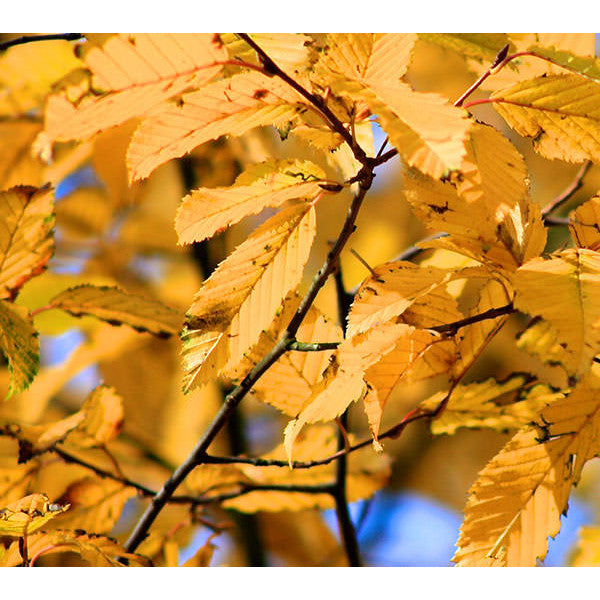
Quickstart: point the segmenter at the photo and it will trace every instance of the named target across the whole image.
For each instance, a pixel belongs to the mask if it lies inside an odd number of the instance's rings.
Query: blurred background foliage
[[[344,156],[325,157],[292,134],[283,142],[275,129],[263,127],[237,139],[219,139],[157,169],[145,182],[128,185],[125,163],[126,144],[136,124],[134,120],[98,135],[92,143],[60,145],[51,166],[32,156],[29,147],[42,126],[44,99],[62,78],[77,86],[81,64],[68,41],[51,41],[14,47],[0,56],[0,186],[4,189],[16,183],[39,185],[49,180],[56,188],[56,252],[46,273],[28,282],[18,300],[31,310],[44,306],[55,293],[81,282],[117,285],[145,296],[157,298],[184,313],[205,276],[260,223],[252,216],[211,240],[191,247],[178,246],[172,223],[181,198],[193,187],[229,186],[246,166],[275,156],[308,158],[326,168],[331,178],[339,178]],[[179,340],[162,340],[87,318],[76,319],[58,311],[47,311],[34,319],[41,336],[43,367],[31,388],[0,405],[0,417],[35,423],[53,420],[74,412],[99,381],[115,387],[124,400],[125,416],[122,436],[111,445],[111,453],[128,477],[157,490],[172,470],[186,457],[220,405],[227,382],[207,386],[182,395]],[[366,563],[372,566],[448,566],[468,491],[477,474],[511,435],[462,429],[452,436],[432,436],[426,423],[412,424],[398,440],[385,440],[385,451],[393,457],[391,484],[372,499],[351,505]],[[332,511],[306,511],[245,515],[206,506],[204,516],[216,522],[231,522],[232,526],[211,542],[217,547],[212,565],[331,566],[345,564]],[[400,193],[403,170],[397,158],[380,171],[359,217],[357,230],[340,259],[346,288],[354,289],[369,273],[350,251],[355,250],[371,267],[390,260],[427,234]],[[482,67],[454,51],[420,39],[407,78],[417,91],[437,91],[453,101],[474,81]],[[16,442],[0,437],[0,503],[11,503],[32,485],[53,499],[74,498],[72,483],[90,475],[76,464],[45,468],[39,477],[32,464],[15,465]],[[248,397],[216,442],[218,452],[259,455],[279,444],[287,419],[273,408]],[[515,346],[515,337],[527,324],[513,317],[472,368],[465,381],[502,378],[515,371],[528,371],[555,385],[563,385],[561,370],[542,364]],[[531,142],[512,133],[489,105],[473,108],[477,118],[498,128],[523,153],[529,169],[532,200],[543,206],[571,183],[580,166],[543,159],[532,151]],[[600,468],[594,461],[587,466],[557,540],[551,544],[546,565],[566,564],[580,524],[597,521]],[[162,512],[149,538],[140,549],[141,553],[165,552],[164,539],[172,540],[180,561],[194,554],[213,533],[201,525],[190,527],[186,507],[171,505]],[[305,291],[343,220],[349,198],[348,190],[321,202],[317,238],[300,292]],[[385,412],[382,430],[399,421],[406,412],[441,387],[435,379],[397,389]],[[106,518],[105,531],[117,534],[130,530],[145,503],[130,493],[114,496],[114,515],[126,504],[122,518]],[[600,190],[600,168],[592,166],[583,185],[563,209],[562,215]],[[335,289],[331,280],[317,297],[316,306],[336,319]],[[589,54],[594,51],[594,35],[580,34],[567,40],[571,51]],[[369,434],[365,417],[357,406],[351,416],[351,429],[361,438]],[[548,247],[553,250],[568,242],[566,227],[552,227]],[[112,461],[101,450],[89,450],[89,460],[110,470]],[[451,255],[421,253],[416,260],[450,264]],[[45,557],[46,565],[79,564],[74,556]],[[4,397],[9,386],[6,364],[0,370],[0,387]],[[385,136],[374,123],[375,149]],[[489,79],[490,85],[502,85],[502,74]],[[155,555],[158,565],[169,557]],[[96,477],[94,486],[109,485]],[[21,34],[1,35],[3,41]]]

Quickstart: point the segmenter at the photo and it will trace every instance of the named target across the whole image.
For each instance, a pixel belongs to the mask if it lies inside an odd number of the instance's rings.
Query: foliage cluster
[[[453,561],[462,566],[534,566],[544,558],[587,462],[600,452],[600,196],[584,190],[600,160],[600,70],[592,34],[70,34],[6,41],[0,59],[0,345],[6,360],[0,374],[0,563],[5,565],[179,566],[179,549],[204,536],[185,566],[209,566],[221,539],[234,540],[226,564],[266,564],[268,553],[283,565],[361,565],[361,547],[347,504],[371,498],[380,490],[413,486],[429,492],[441,476],[444,502],[463,503],[464,489],[449,491],[453,470],[472,480]],[[600,563],[600,527],[586,528],[573,559],[578,566]],[[340,544],[319,516],[322,509],[336,510]],[[62,361],[50,349],[66,338],[77,341]],[[374,146],[374,125],[388,136],[379,149]],[[442,436],[442,452],[430,452],[433,436]],[[578,199],[567,217],[559,214],[568,201]]]

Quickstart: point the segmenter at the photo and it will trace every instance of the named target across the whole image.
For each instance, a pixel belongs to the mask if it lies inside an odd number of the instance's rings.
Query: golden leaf
[[[415,34],[388,33],[384,34],[358,33],[330,33],[327,37],[326,44],[316,68],[325,70],[322,76],[326,79],[331,79],[331,73],[338,74],[352,80],[357,80],[363,78],[372,82],[379,81],[383,82],[398,81],[405,73],[408,67],[411,52],[417,38]]]
[[[509,41],[506,34],[498,33],[419,33],[419,39],[444,47],[485,64],[486,68],[494,60],[498,53]]]
[[[592,359],[600,350],[600,304],[595,300],[600,292],[600,255],[592,250],[581,248],[565,250],[554,255],[548,260],[537,258],[530,261],[517,270],[514,279],[516,295],[514,303],[516,308],[533,316],[539,316],[549,322],[557,334],[557,340],[566,351],[564,365],[568,372],[579,377],[585,374],[590,368]]]
[[[126,155],[131,181],[145,178],[157,167],[170,159],[182,156],[201,144],[224,135],[239,136],[256,127],[292,120],[300,108],[301,96],[285,83],[252,70],[208,85],[198,91],[184,94],[178,102],[166,102],[157,107],[153,114],[145,119],[135,132]]]
[[[483,382],[476,382],[457,386],[452,392],[449,402],[444,410],[431,424],[431,431],[435,434],[454,434],[459,427],[478,428],[490,428],[500,432],[510,429],[519,429],[533,421],[542,409],[554,399],[562,397],[562,394],[553,394],[547,386],[539,384],[529,389],[523,388],[528,382],[526,375],[516,374],[501,382],[491,378]],[[427,411],[435,409],[446,396],[446,392],[439,392],[421,403],[420,407]]]
[[[60,503],[67,503],[70,507],[68,512],[52,523],[53,528],[66,529],[79,529],[97,534],[108,533],[112,530],[121,516],[125,503],[137,493],[135,489],[117,482],[96,477],[87,477],[70,484],[60,499]]]
[[[125,566],[116,559],[120,558],[127,559],[130,566],[150,566],[148,559],[142,556],[127,552],[116,542],[111,538],[101,535],[89,534],[80,531],[59,530],[46,533],[38,533],[28,536],[27,546],[30,559],[37,559],[41,556],[57,553],[72,552],[77,554],[91,567],[120,567]],[[0,557],[0,565],[5,566],[20,566],[23,561],[19,551],[18,542],[13,542]]]
[[[510,126],[516,130],[520,135],[534,138],[534,147],[543,157],[551,159],[559,159],[571,162],[581,162],[587,159],[596,161],[600,160],[600,110],[600,84],[575,75],[554,75],[532,79],[492,94],[493,105]]]
[[[548,535],[553,537],[560,531],[560,515],[565,512],[571,487],[579,480],[584,464],[600,452],[597,444],[598,430],[599,391],[592,385],[582,384],[566,398],[552,402],[541,414],[536,425],[523,428],[482,471],[471,489],[456,553],[453,560],[461,566],[535,566],[537,560],[545,557],[548,547]]]
[[[452,271],[429,267],[420,267],[412,263],[404,261],[396,261],[375,267],[371,276],[364,281],[355,296],[348,318],[348,325],[347,334],[349,338],[354,336],[404,313],[419,297],[426,296],[439,287],[444,287],[451,277]]]
[[[315,213],[313,204],[301,202],[282,211],[265,222],[225,260],[218,267],[199,290],[189,311],[187,329],[184,333],[184,344],[183,349],[185,369],[184,386],[186,390],[207,380],[200,376],[205,361],[218,357],[209,373],[221,370],[227,357],[223,345],[227,342],[229,359],[233,362],[241,360],[245,352],[258,341],[261,331],[268,328],[287,293],[298,285],[316,232]]]
[[[239,176],[233,186],[218,188],[198,188],[184,198],[177,212],[175,227],[178,234],[180,244],[198,242],[211,237],[217,232],[237,222],[248,215],[256,214],[268,207],[276,208],[289,200],[300,198],[314,198],[325,190],[320,185],[326,174],[317,166],[307,161],[291,160],[272,160],[250,168]]]
[[[253,388],[258,398],[290,416],[294,417],[299,414],[311,397],[313,387],[320,381],[334,351],[314,352],[287,352],[264,373]],[[296,294],[285,298],[282,312],[277,316],[268,330],[261,333],[258,343],[247,353],[242,362],[233,369],[227,372],[228,376],[238,380],[243,378],[274,346],[291,320],[300,302],[300,297]],[[315,307],[311,306],[296,335],[297,339],[305,343],[340,342],[343,336],[341,328],[336,324],[330,321]]]
[[[155,106],[193,86],[199,86],[208,81],[222,69],[222,62],[227,60],[227,53],[217,34],[120,34],[110,37],[101,48],[90,44],[84,57],[84,62],[92,72],[94,92],[73,103],[67,94],[60,92],[50,97],[46,107],[44,132],[38,138],[38,150],[47,154],[55,141],[80,140],[85,141],[95,134],[110,127],[118,125],[131,118],[141,116]]]
[[[8,362],[10,373],[10,381],[9,396],[27,389],[33,380],[39,369],[40,358],[39,354],[40,350],[38,335],[33,326],[27,309],[9,303],[0,299],[0,347]]]
[[[117,437],[122,427],[124,414],[122,399],[113,388],[105,385],[98,385],[84,401],[80,412],[84,414],[84,418],[77,426],[75,430],[71,431],[67,437],[66,441],[79,447],[86,448],[103,445]]]
[[[26,281],[43,271],[54,250],[54,242],[52,234],[52,228],[54,224],[53,208],[54,196],[53,190],[46,188],[39,189],[27,186],[18,186],[0,193],[0,298],[13,297]]]
[[[155,300],[132,295],[116,287],[85,284],[62,291],[49,302],[49,306],[66,311],[75,316],[90,315],[117,325],[125,324],[139,331],[146,331],[160,337],[167,337],[180,331],[183,319],[176,311]]]
[[[572,238],[577,246],[581,248],[589,248],[596,251],[600,246],[600,196],[594,196],[571,212],[569,216],[569,228]]]
[[[31,156],[29,151],[32,143],[41,128],[40,124],[28,119],[20,119],[16,120],[6,120],[0,122],[0,189],[7,189],[14,186],[21,185],[39,186],[43,184],[42,162]]]
[[[0,536],[15,536],[19,537],[33,532],[41,528],[49,521],[69,508],[69,505],[62,505],[50,503],[48,497],[43,494],[36,493],[25,497],[13,503],[6,506],[0,510]]]

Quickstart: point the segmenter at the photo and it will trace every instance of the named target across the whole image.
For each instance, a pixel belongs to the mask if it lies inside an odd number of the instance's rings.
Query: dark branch
[[[277,66],[264,50],[246,33],[237,33],[236,35],[246,42],[257,54],[267,74],[278,77],[288,84],[302,96],[321,113],[328,123],[331,128],[341,136],[351,149],[355,157],[361,164],[365,165],[370,161],[363,149],[357,144],[352,135],[329,108],[322,97],[310,92]]]
[[[39,41],[60,40],[73,41],[83,39],[84,35],[80,33],[63,33],[59,34],[46,34],[27,36],[23,36],[0,43],[0,52],[4,51],[11,47]]]
[[[585,161],[575,176],[574,180],[557,196],[542,209],[541,213],[545,221],[546,221],[548,215],[567,201],[583,186],[583,179],[592,164],[589,160]]]

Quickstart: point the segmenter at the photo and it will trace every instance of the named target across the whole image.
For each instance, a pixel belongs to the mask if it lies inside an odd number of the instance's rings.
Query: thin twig
[[[317,352],[330,350],[334,350],[338,347],[339,343],[337,342],[320,342],[308,343],[296,341],[292,341],[288,346],[288,350],[294,351],[307,352]]]
[[[14,46],[25,44],[33,42],[55,40],[60,40],[73,41],[83,39],[84,35],[80,33],[62,33],[58,34],[47,34],[24,36],[0,43],[0,52]]]
[[[333,130],[342,136],[344,140],[349,146],[357,160],[365,166],[368,162],[368,158],[365,152],[355,141],[352,135],[330,109],[321,97],[310,92],[281,69],[275,63],[261,47],[246,33],[237,33],[236,35],[247,43],[257,54],[267,74],[279,77],[294,89],[314,106],[323,116]]]
[[[337,419],[338,426],[337,449],[345,452],[336,463],[336,476],[332,491],[332,495],[335,502],[335,509],[341,540],[350,567],[361,567],[362,563],[356,531],[349,511],[347,495],[347,474],[348,466],[346,454],[350,446],[347,430],[349,422],[349,407]],[[335,273],[335,281],[338,309],[338,318],[345,332],[347,328],[348,318],[351,307],[352,298],[345,289],[342,271],[338,256],[337,267]]]
[[[454,107],[461,107],[464,102],[489,76],[503,68],[509,61],[507,59],[507,55],[509,48],[509,44],[506,44],[497,54],[492,64],[454,103]]]
[[[174,493],[177,488],[195,467],[207,461],[207,449],[224,426],[231,413],[259,379],[287,350],[290,340],[294,340],[297,332],[318,293],[334,269],[338,257],[354,229],[354,225],[361,205],[373,179],[373,175],[370,171],[370,177],[360,182],[359,189],[352,201],[338,239],[329,252],[323,265],[317,274],[282,337],[267,355],[253,368],[239,385],[226,397],[222,406],[191,453],[178,467],[156,495],[138,522],[124,546],[128,552],[133,552],[145,538],[153,522]]]
[[[571,198],[575,192],[581,188],[583,184],[583,179],[592,164],[593,163],[587,159],[581,166],[572,182],[557,196],[550,202],[544,206],[540,213],[544,218]]]

